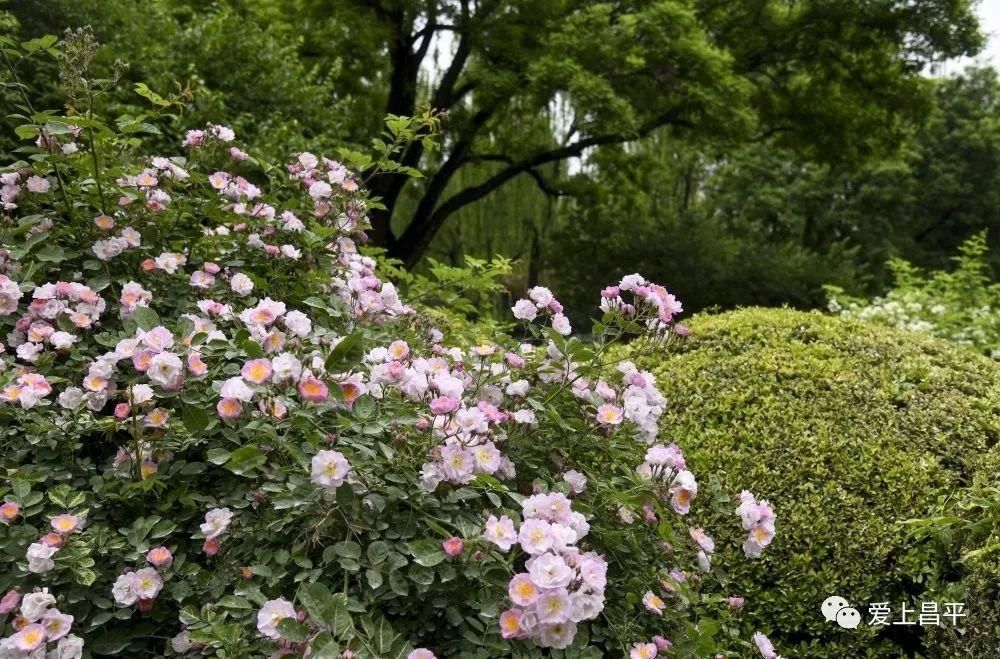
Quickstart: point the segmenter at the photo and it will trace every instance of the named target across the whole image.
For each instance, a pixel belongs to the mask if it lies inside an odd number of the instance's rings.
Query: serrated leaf
[[[149,330],[160,325],[160,319],[156,312],[147,307],[138,307],[131,313],[131,317],[141,330]]]
[[[336,345],[327,358],[325,362],[325,367],[328,372],[335,373],[345,370],[346,366],[352,365],[360,360],[363,355],[363,335],[359,332],[355,332],[342,340]]]
[[[283,638],[290,641],[298,643],[305,641],[309,635],[309,631],[306,626],[292,618],[284,618],[277,623],[276,628]]]
[[[245,475],[252,472],[266,463],[267,457],[257,446],[249,445],[240,448],[233,452],[224,466],[237,475]]]
[[[182,411],[182,420],[185,427],[192,435],[197,434],[205,430],[209,426],[210,419],[207,413],[200,408],[190,405],[185,405]]]
[[[422,540],[406,543],[417,564],[427,567],[432,567],[439,564],[444,560],[446,556],[440,543],[433,540]]]

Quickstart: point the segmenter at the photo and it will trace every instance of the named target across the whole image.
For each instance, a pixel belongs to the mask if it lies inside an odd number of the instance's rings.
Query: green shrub
[[[868,602],[892,602],[896,620],[901,601],[918,608],[928,581],[942,567],[942,560],[914,545],[908,533],[896,522],[926,514],[939,496],[971,482],[978,460],[1000,435],[1000,368],[990,360],[924,334],[904,332],[863,322],[781,309],[747,309],[718,315],[695,317],[687,345],[654,363],[639,363],[653,369],[669,403],[660,425],[668,437],[686,446],[694,469],[710,462],[718,467],[724,489],[751,489],[772,501],[777,512],[778,535],[771,553],[758,562],[733,563],[731,594],[745,596],[754,609],[744,622],[769,634],[789,657],[894,656],[912,651],[928,652],[920,627],[869,627]],[[850,632],[825,621],[819,608],[826,596],[842,595],[866,615],[860,628]],[[717,537],[722,546],[733,546],[738,540]]]
[[[893,287],[887,294],[870,300],[850,296],[837,286],[826,286],[829,298],[828,309],[845,317],[856,318],[908,330],[922,331],[977,350],[996,359],[1000,359],[1000,284],[992,280],[988,257],[987,235],[985,231],[977,234],[961,245],[958,256],[954,257],[955,267],[952,271],[941,270],[925,273],[903,259],[892,259],[887,265],[893,276]]]
[[[996,444],[983,458],[975,474],[972,488],[944,496],[932,515],[910,522],[914,538],[926,541],[942,560],[951,564],[951,568],[939,576],[931,586],[937,600],[965,603],[969,615],[960,633],[955,628],[939,628],[931,630],[931,642],[939,657],[1000,657],[1000,607],[996,606],[1000,600],[1000,444]]]

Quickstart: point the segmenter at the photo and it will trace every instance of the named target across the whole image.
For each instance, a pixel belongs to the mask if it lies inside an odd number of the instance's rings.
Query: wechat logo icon
[[[854,629],[858,627],[861,621],[861,616],[858,610],[849,606],[847,600],[839,596],[831,596],[826,599],[821,606],[821,610],[825,619],[831,622],[835,622],[843,628],[848,629]]]

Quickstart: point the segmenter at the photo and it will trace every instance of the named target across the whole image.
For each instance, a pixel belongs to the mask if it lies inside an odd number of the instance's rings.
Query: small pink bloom
[[[34,623],[24,627],[17,633],[10,638],[12,646],[24,653],[30,653],[44,645],[46,634],[45,628],[42,624]]]
[[[208,368],[202,359],[200,354],[193,353],[188,356],[187,362],[188,368],[192,375],[198,377],[207,373]]]
[[[500,616],[499,621],[501,632],[501,636],[505,639],[516,638],[523,635],[520,625],[520,621],[523,611],[518,608],[513,608],[503,612]]]
[[[642,601],[644,605],[649,611],[661,616],[666,607],[666,603],[658,596],[650,591],[647,591],[643,597]]]
[[[70,514],[61,514],[51,519],[50,524],[54,531],[64,535],[70,534],[78,529],[81,521],[78,516]]]
[[[623,415],[621,408],[608,404],[599,405],[596,416],[599,422],[606,425],[617,425],[622,423]]]
[[[457,398],[449,396],[438,396],[430,401],[429,405],[431,412],[437,415],[442,415],[451,413],[458,409],[459,405],[459,401]]]
[[[442,545],[445,552],[449,557],[455,557],[462,553],[464,546],[464,541],[459,537],[455,536],[448,539],[443,542]]]
[[[429,650],[422,648],[417,648],[409,653],[407,656],[407,659],[437,659],[435,654]]]
[[[11,589],[0,598],[0,615],[4,615],[16,610],[21,600],[21,595],[16,589]]]
[[[505,360],[511,368],[523,368],[525,365],[525,359],[521,356],[516,353],[512,352],[507,352],[505,355]]]
[[[221,419],[237,419],[242,413],[242,406],[240,401],[235,398],[222,398],[217,404],[217,411]]]
[[[217,555],[220,549],[221,543],[217,537],[212,538],[206,538],[206,539],[203,545],[203,551],[205,555],[211,557]]]
[[[242,377],[249,382],[256,384],[262,384],[271,378],[273,371],[270,360],[263,358],[248,361],[243,366],[241,370]]]
[[[658,653],[658,649],[655,643],[635,643],[632,647],[629,655],[630,659],[655,659]]]
[[[327,385],[320,379],[313,377],[303,377],[298,384],[298,391],[301,398],[307,401],[319,403],[326,401],[329,395],[329,391]]]
[[[5,502],[0,505],[0,521],[9,522],[17,518],[20,513],[20,506],[14,502]]]
[[[168,567],[172,564],[173,560],[172,554],[168,548],[161,546],[152,549],[147,553],[146,557],[150,564],[158,568],[163,568]]]
[[[62,535],[56,532],[52,532],[42,536],[39,540],[40,543],[49,547],[56,548],[61,547],[64,541]]]
[[[129,417],[131,413],[131,406],[127,403],[122,402],[116,405],[114,409],[114,415],[118,420],[123,420]]]

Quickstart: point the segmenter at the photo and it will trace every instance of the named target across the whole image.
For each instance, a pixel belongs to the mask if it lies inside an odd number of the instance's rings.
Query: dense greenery
[[[729,153],[709,146],[691,145],[675,133],[661,133],[647,140],[634,153],[606,151],[592,159],[598,172],[575,201],[564,206],[568,219],[558,226],[547,261],[549,277],[569,291],[571,308],[600,288],[599,272],[638,269],[670,282],[694,308],[748,304],[814,307],[824,304],[823,286],[831,282],[856,295],[881,291],[893,274],[884,264],[891,258],[905,258],[920,267],[944,267],[960,244],[984,228],[995,246],[1000,235],[1000,84],[993,69],[980,69],[952,78],[929,82],[931,109],[927,123],[910,131],[899,150],[859,163],[820,163],[804,159],[770,139]],[[984,252],[985,260],[995,268],[998,259]]]
[[[962,245],[953,270],[945,270],[923,273],[901,258],[890,261],[889,267],[894,276],[893,287],[886,295],[869,300],[848,296],[838,286],[828,286],[829,310],[842,316],[862,319],[903,329],[926,332],[975,349],[993,358],[1000,359],[1000,284],[993,281],[986,258],[987,250],[986,235],[981,232]]]
[[[975,52],[982,44],[970,0],[926,0],[918,5],[897,0],[788,3],[780,0],[751,3],[678,0],[597,1],[469,0],[269,0],[251,3],[227,0],[208,6],[188,0],[133,1],[55,0],[45,3],[11,0],[6,4],[27,37],[89,23],[110,49],[104,60],[123,58],[134,66],[125,75],[166,95],[176,81],[194,90],[198,120],[223,112],[235,117],[256,146],[275,146],[302,138],[322,147],[341,140],[366,141],[377,129],[372,117],[422,114],[424,106],[448,113],[442,153],[428,153],[418,144],[400,154],[402,164],[427,170],[426,182],[408,184],[406,177],[387,177],[372,184],[387,208],[374,214],[374,238],[411,266],[425,253],[449,218],[468,219],[461,211],[517,179],[535,182],[542,196],[571,191],[562,162],[644,138],[668,128],[709,157],[736,154],[744,142],[766,144],[766,154],[825,162],[856,163],[865,156],[892,154],[933,105],[922,70],[928,62]],[[113,101],[127,105],[135,100],[119,96]]]
[[[983,457],[1000,439],[1000,367],[991,361],[932,337],[824,315],[786,310],[747,309],[713,316],[697,316],[691,324],[693,335],[677,352],[642,361],[656,372],[670,404],[660,423],[665,433],[688,446],[692,465],[716,464],[723,488],[758,487],[782,510],[781,528],[786,530],[762,563],[737,565],[729,589],[755,607],[746,617],[747,627],[763,627],[791,657],[892,656],[918,651],[928,656],[954,657],[940,638],[931,642],[916,628],[866,626],[849,633],[826,622],[818,612],[824,598],[838,593],[866,612],[867,602],[918,602],[940,594],[930,586],[952,579],[961,551],[939,551],[909,538],[899,522],[927,515],[975,479],[995,493],[996,466]],[[980,589],[975,603],[982,618],[963,641],[967,647],[984,648],[994,637],[989,625],[988,573],[995,573],[995,555],[973,573],[970,590]],[[981,510],[969,510],[969,519],[983,519]],[[984,545],[986,535],[962,543]]]

